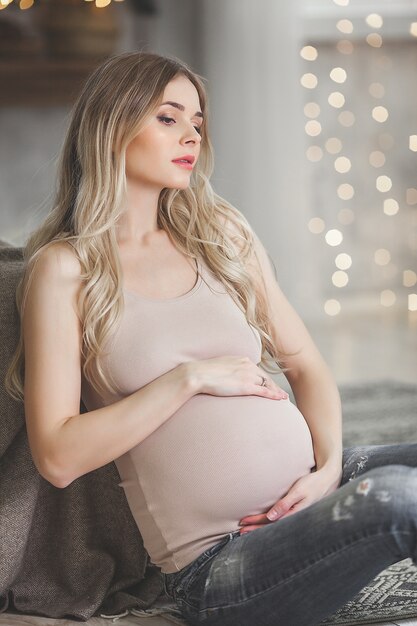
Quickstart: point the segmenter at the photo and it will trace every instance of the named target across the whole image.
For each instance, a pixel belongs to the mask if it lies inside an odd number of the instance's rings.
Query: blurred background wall
[[[216,191],[242,210],[264,243],[276,267],[278,283],[304,321],[339,382],[388,377],[417,382],[417,4],[416,0],[167,0],[19,0],[0,2],[0,238],[20,246],[49,209],[55,182],[56,163],[74,98],[87,74],[105,57],[118,52],[143,49],[181,58],[206,78],[211,108],[210,122],[216,165],[212,181]]]

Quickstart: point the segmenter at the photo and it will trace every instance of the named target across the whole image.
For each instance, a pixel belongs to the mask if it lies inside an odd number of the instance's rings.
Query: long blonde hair
[[[163,188],[158,203],[158,226],[168,231],[180,250],[191,258],[202,257],[245,314],[248,322],[258,329],[262,342],[262,366],[271,373],[285,372],[286,368],[269,368],[268,352],[277,365],[286,353],[278,351],[271,338],[270,318],[267,302],[256,290],[253,280],[244,266],[244,261],[253,250],[254,234],[246,218],[234,207],[215,193],[209,181],[213,168],[213,149],[208,134],[207,97],[202,77],[194,72],[182,61],[148,52],[136,51],[110,57],[91,74],[73,107],[58,166],[58,182],[52,208],[44,221],[29,237],[23,250],[24,271],[16,291],[16,302],[21,322],[31,276],[39,251],[46,246],[58,241],[68,242],[76,253],[82,270],[78,307],[82,329],[82,370],[85,377],[99,394],[103,391],[118,392],[114,382],[110,380],[100,362],[104,344],[117,329],[124,307],[120,262],[116,234],[116,222],[123,211],[126,190],[125,161],[126,147],[143,127],[145,121],[159,104],[166,84],[178,75],[185,75],[197,89],[203,114],[202,136],[200,155],[192,174],[189,187],[185,189]],[[9,394],[17,400],[24,400],[24,344],[21,324],[19,341],[6,375],[5,386]],[[232,223],[235,236],[225,227],[225,223]],[[236,248],[236,233],[242,244]]]

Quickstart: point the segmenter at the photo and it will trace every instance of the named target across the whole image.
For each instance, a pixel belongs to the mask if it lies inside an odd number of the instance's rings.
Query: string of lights
[[[125,0],[83,0],[86,2],[93,2],[97,8],[104,8],[109,5],[112,1],[117,2],[122,2]],[[30,9],[34,4],[36,4],[35,0],[19,0],[19,2],[16,1],[15,4],[18,5],[19,9],[24,10]],[[0,10],[5,9],[15,1],[13,0],[0,0]]]
[[[326,151],[333,159],[333,167],[340,181],[336,186],[336,196],[348,205],[337,212],[338,228],[327,226],[323,217],[316,215],[309,220],[308,229],[314,235],[323,235],[325,244],[336,248],[345,245],[344,229],[362,217],[352,209],[350,202],[355,196],[356,190],[352,182],[353,156],[347,152],[341,137],[333,136],[321,141],[328,117],[315,97],[304,105],[304,113],[306,118],[305,133],[315,141],[306,149],[306,157],[312,164],[324,160]],[[393,182],[389,172],[389,153],[395,142],[395,138],[390,132],[378,132],[377,137],[379,146],[366,156],[370,167],[383,171],[375,178],[375,189],[381,196],[381,212],[374,217],[374,228],[382,230],[380,219],[392,219],[401,212],[399,196],[392,193]],[[327,101],[331,108],[340,112],[337,116],[338,125],[349,129],[356,124],[358,111],[349,110],[347,101],[351,88],[348,73],[340,60],[328,73],[334,88],[328,95]],[[306,63],[306,69],[314,68],[302,74],[300,81],[303,88],[317,94],[320,90],[322,64],[318,63],[321,46],[309,44],[300,49],[300,56]],[[334,256],[334,263],[337,269],[331,274],[332,287],[338,290],[346,287],[350,281],[349,270],[353,267],[354,258],[351,250],[346,249]],[[390,117],[389,108],[378,102],[386,96],[385,85],[379,80],[369,84],[368,93],[374,101],[370,113],[371,119],[384,128]],[[336,22],[337,37],[336,48],[340,55],[354,55],[355,43],[349,37],[354,31],[354,24],[351,19],[342,16]],[[379,31],[385,22],[381,14],[371,13],[364,18],[370,31],[365,38],[368,49],[380,49],[383,45],[383,37]],[[373,266],[381,268],[382,280],[394,277],[399,269],[392,263],[392,254],[385,246],[373,250]],[[408,311],[417,311],[417,273],[410,267],[403,267],[402,272],[402,286],[408,289],[407,306]],[[392,307],[400,296],[393,289],[387,288],[379,291],[379,304],[384,307]],[[338,315],[343,307],[338,296],[324,300],[324,313],[330,316]],[[417,204],[417,190],[413,187],[406,190],[405,197],[407,207]],[[392,61],[387,54],[378,54],[377,61],[381,70],[392,68]],[[417,248],[417,232],[408,238],[411,254],[415,259]],[[409,150],[417,153],[417,135],[409,135]],[[417,37],[417,22],[411,22],[408,33]],[[350,0],[332,0],[339,7],[348,7]],[[417,231],[417,209],[410,216]],[[404,222],[395,222],[395,227],[400,228]],[[358,171],[354,175],[360,178]],[[347,82],[348,89],[343,89]],[[403,238],[407,240],[407,232]],[[365,150],[368,143],[364,142]]]
[[[135,11],[145,14],[155,14],[156,12],[155,0],[130,0],[130,3]],[[0,11],[12,4],[22,10],[26,10],[45,0],[15,0],[0,0]],[[126,0],[81,0],[93,4],[98,8],[104,8],[114,2],[123,2]],[[61,0],[51,0],[58,3]]]

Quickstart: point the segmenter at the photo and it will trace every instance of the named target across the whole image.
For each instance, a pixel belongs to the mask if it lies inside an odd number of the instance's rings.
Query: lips
[[[184,162],[188,163],[192,165],[195,159],[196,158],[192,155],[185,155],[176,159],[173,159],[173,162]]]

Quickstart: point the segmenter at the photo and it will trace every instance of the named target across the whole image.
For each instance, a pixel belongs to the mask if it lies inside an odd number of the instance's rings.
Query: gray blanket
[[[18,338],[19,319],[15,302],[15,289],[23,269],[22,248],[6,247],[0,245],[0,345],[1,349],[0,370],[1,379],[0,392],[0,612],[12,609],[21,612],[59,618],[64,617],[85,620],[94,615],[119,613],[128,608],[147,609],[163,593],[162,578],[159,568],[151,564],[140,534],[132,516],[123,491],[118,485],[121,479],[113,462],[81,477],[64,489],[56,488],[40,476],[31,457],[25,424],[23,403],[15,402],[4,390],[5,372]],[[87,411],[81,402],[80,412]]]

